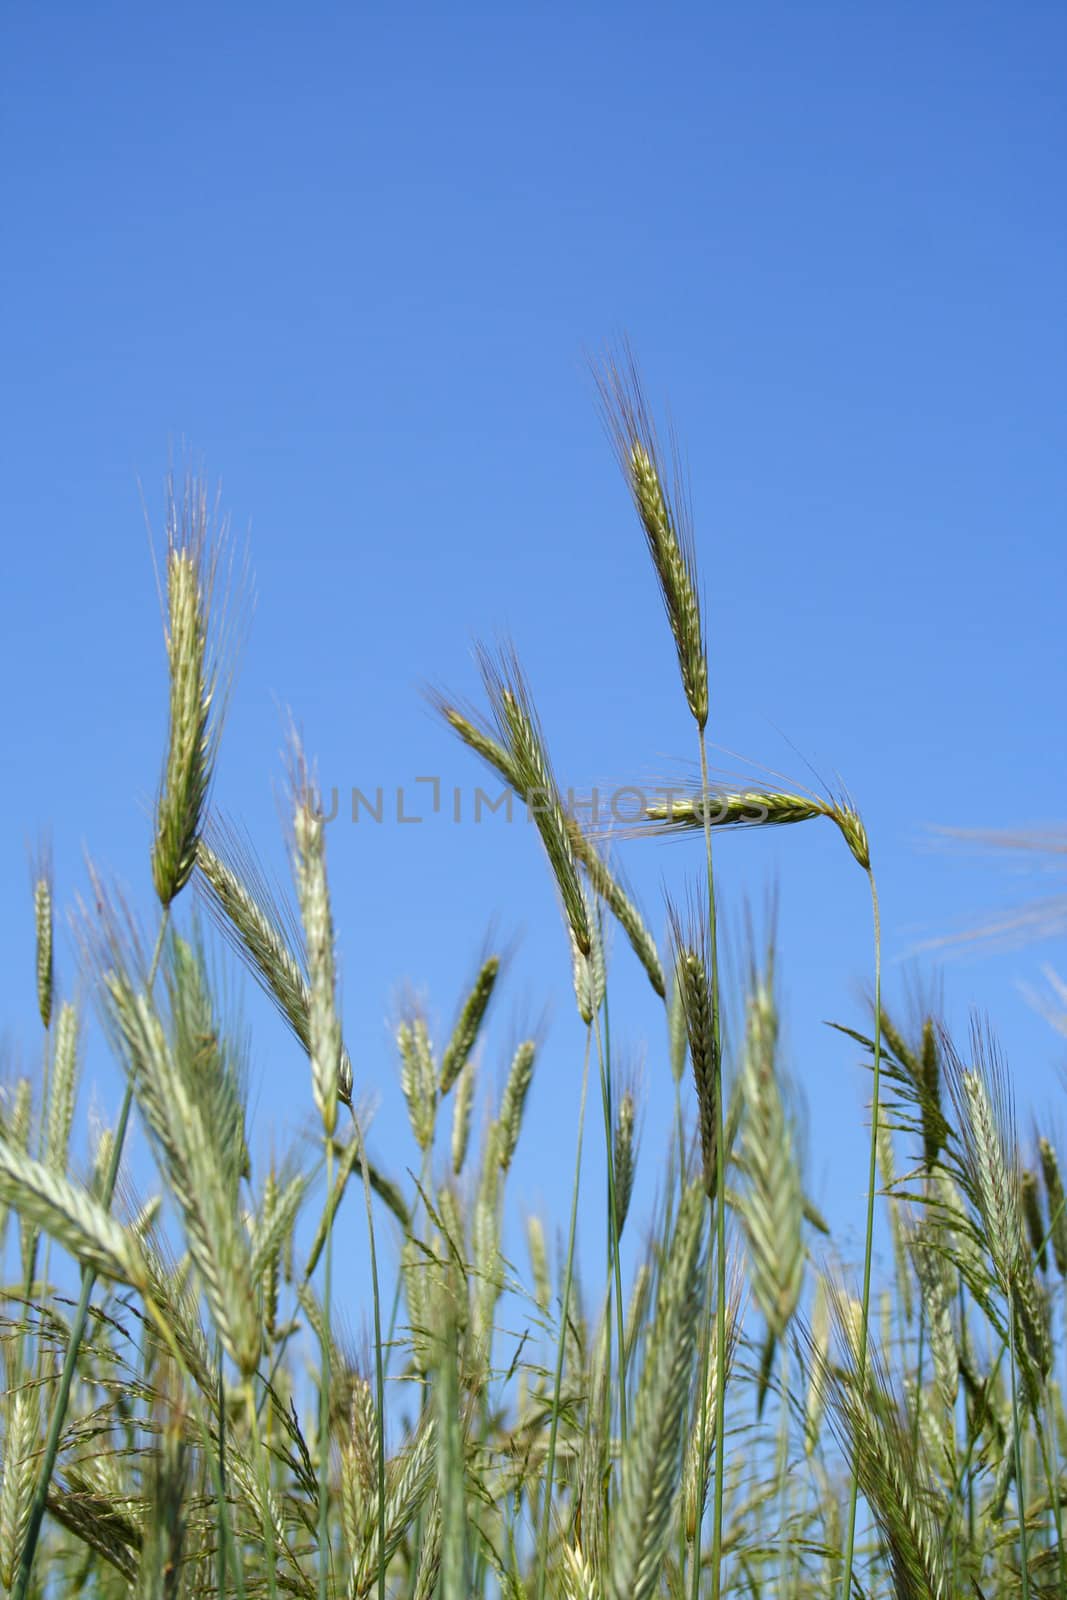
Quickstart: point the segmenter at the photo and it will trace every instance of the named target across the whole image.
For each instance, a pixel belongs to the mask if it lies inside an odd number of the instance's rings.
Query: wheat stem
[[[542,1492],[543,1500],[538,1555],[537,1600],[545,1600],[551,1525],[552,1493],[554,1478],[558,1428],[572,1284],[585,1116],[593,1028],[587,1024],[586,1031],[568,1240],[562,1295],[559,1336],[554,1376],[553,1397],[545,1471]]]
[[[89,1267],[83,1270],[79,1298],[71,1326],[58,1388],[53,1404],[39,1473],[29,1514],[12,1600],[26,1600],[49,1492],[76,1367],[88,1319],[90,1301],[97,1274]],[[133,1098],[133,1077],[129,1075],[109,1156],[100,1202],[108,1210],[113,1199]],[[147,982],[150,993],[157,975],[169,919],[169,906],[164,905]]]
[[[875,980],[875,1005],[871,1135],[870,1140],[864,1262],[858,1364],[858,1382],[860,1395],[864,1393],[865,1384],[873,1250],[874,1214],[877,1177],[877,1147],[880,1089],[881,1047],[881,946],[879,902],[873,870],[868,866],[867,871],[871,897],[874,940]],[[854,1462],[851,1479],[842,1589],[842,1600],[850,1600],[859,1482],[859,1466]]]

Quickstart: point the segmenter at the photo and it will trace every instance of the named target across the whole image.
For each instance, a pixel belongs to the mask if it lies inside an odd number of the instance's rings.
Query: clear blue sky
[[[62,899],[83,886],[86,847],[149,915],[148,814],[165,740],[165,664],[138,482],[159,530],[167,459],[188,441],[250,539],[259,599],[224,740],[216,794],[280,868],[276,799],[284,706],[293,708],[327,785],[396,788],[425,773],[470,788],[480,774],[419,700],[424,679],[475,693],[471,638],[510,632],[527,664],[561,776],[578,786],[655,771],[695,750],[647,557],[594,410],[583,353],[625,330],[688,450],[712,663],[712,739],[791,775],[841,774],[868,819],[883,896],[889,999],[899,998],[914,943],[1043,885],[928,842],[929,823],[1003,827],[1063,818],[1065,451],[1067,18],[1060,4],[605,7],[63,6],[7,8],[2,53],[3,417],[5,780],[0,796],[0,947],[9,1058],[36,1061],[26,841],[50,826]],[[413,1162],[385,1023],[402,980],[425,987],[442,1035],[491,919],[517,946],[485,1062],[496,1081],[518,1029],[551,1008],[512,1196],[558,1213],[555,1185],[568,1183],[581,1056],[565,943],[543,862],[529,829],[422,824],[336,825],[329,842],[343,959],[345,1022],[360,1090],[380,1101],[372,1145],[397,1170]],[[823,1019],[861,1020],[855,989],[871,973],[865,885],[831,829],[820,825],[720,846],[726,923],[778,882],[789,1062],[808,1104],[811,1189],[839,1221],[857,1215],[863,1190],[862,1072]],[[1015,1070],[1021,1107],[1062,1116],[1062,1045],[1017,992],[1063,944],[953,962],[944,975],[950,1018],[987,1007]],[[613,1037],[645,1070],[644,1197],[655,1183],[670,1092],[659,1018],[627,949],[616,940]],[[252,999],[258,1154],[307,1115],[307,1071],[265,1008]],[[680,892],[700,850],[630,845],[624,858],[659,933],[664,879]],[[82,1107],[113,1117],[119,1087],[94,1043]]]

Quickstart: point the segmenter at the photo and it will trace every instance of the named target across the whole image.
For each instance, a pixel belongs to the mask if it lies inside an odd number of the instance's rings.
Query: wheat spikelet
[[[1039,1153],[1044,1181],[1049,1223],[1049,1231],[1053,1254],[1061,1278],[1067,1278],[1067,1204],[1055,1148],[1045,1136],[1039,1139]]]
[[[60,1008],[56,1022],[51,1079],[49,1085],[45,1145],[45,1160],[52,1170],[62,1172],[66,1171],[76,1092],[78,1036],[78,1017],[74,1006],[65,1001]]]
[[[508,749],[509,765],[518,781],[518,792],[524,797],[537,828],[553,873],[572,936],[583,955],[592,949],[593,933],[587,902],[580,883],[571,832],[547,754],[544,737],[522,669],[513,650],[503,651],[496,657],[483,647],[478,652],[479,666],[500,741]]]
[[[233,1203],[241,1153],[225,1140],[225,1128],[212,1113],[211,1096],[204,1096],[205,1067],[213,1076],[226,1070],[222,1056],[212,1050],[194,1077],[187,1051],[173,1050],[149,996],[135,990],[124,973],[115,968],[105,975],[105,997],[109,1017],[132,1076],[137,1097],[185,1223],[188,1243],[222,1342],[244,1375],[254,1372],[258,1364],[261,1338],[250,1267],[248,1241]],[[180,986],[192,982],[192,968],[180,958],[169,969],[175,1014],[181,1013]]]
[[[304,929],[310,980],[310,1002],[308,1016],[309,1051],[314,1099],[327,1137],[332,1135],[336,1125],[342,1043],[336,1004],[336,982],[333,922],[326,872],[324,826],[322,816],[308,788],[297,751],[298,777],[295,786],[293,828],[294,848],[294,872]]]
[[[189,880],[195,864],[196,846],[209,791],[219,731],[216,703],[219,689],[217,660],[213,659],[210,635],[214,583],[226,530],[213,542],[205,486],[193,478],[186,483],[180,508],[170,485],[167,519],[166,584],[167,623],[165,633],[170,679],[170,726],[164,773],[157,802],[152,862],[153,881],[161,903],[168,906]]]
[[[718,1319],[712,1319],[708,1325],[702,1364],[705,1378],[703,1403],[699,1396],[699,1382],[694,1400],[685,1452],[680,1513],[687,1543],[696,1543],[706,1506],[715,1441],[711,1419],[715,1418],[718,1388]],[[728,1384],[741,1331],[742,1277],[735,1264],[728,1284],[726,1305],[724,1379]],[[702,1405],[706,1426],[701,1425]]]
[[[567,824],[575,854],[585,870],[592,890],[606,905],[618,922],[645,971],[654,990],[662,998],[666,997],[665,980],[657,947],[630,893],[617,876],[613,875],[594,844],[583,832],[575,818],[567,816]]]
[[[608,1593],[612,1600],[646,1600],[657,1591],[681,1472],[681,1444],[696,1342],[701,1244],[705,1199],[699,1185],[692,1185],[683,1196],[658,1295],[657,1309],[634,1406],[632,1429],[623,1453],[620,1488],[613,1535]]]
[[[919,1228],[912,1238],[912,1253],[924,1305],[938,1388],[945,1410],[950,1411],[955,1404],[959,1381],[959,1356],[949,1303],[945,1287],[945,1277],[939,1253],[931,1248],[926,1232]]]
[[[273,1281],[276,1295],[277,1276],[283,1245],[293,1231],[300,1208],[309,1186],[309,1181],[304,1174],[296,1174],[282,1184],[272,1168],[264,1188],[263,1198],[253,1222],[250,1253],[250,1276],[254,1282]]]
[[[387,1564],[418,1515],[434,1482],[436,1462],[436,1424],[431,1420],[423,1426],[405,1449],[388,1463],[386,1480],[384,1560]],[[353,1565],[347,1591],[348,1600],[364,1600],[376,1582],[379,1565],[379,1532],[377,1508],[375,1504],[368,1520],[369,1528],[360,1557]]]
[[[488,1362],[491,1347],[494,1313],[503,1285],[502,1265],[500,1251],[501,1209],[500,1203],[502,1163],[500,1157],[500,1145],[508,1136],[500,1121],[489,1127],[485,1143],[480,1180],[475,1200],[471,1227],[472,1269],[476,1284],[474,1304],[476,1345],[482,1360]]]
[[[626,1088],[620,1098],[616,1118],[613,1146],[613,1164],[616,1216],[616,1238],[621,1240],[632,1196],[636,1160],[635,1143],[635,1103],[632,1089]]]
[[[396,1037],[401,1064],[401,1086],[407,1106],[412,1130],[420,1149],[427,1150],[433,1142],[437,1102],[437,1078],[427,1024],[422,1015],[414,1014],[399,1024]]]
[[[457,1177],[461,1174],[467,1153],[476,1080],[476,1065],[473,1059],[468,1059],[460,1071],[457,1082],[453,1114],[451,1145],[452,1169]]]
[[[537,1046],[531,1038],[520,1044],[515,1052],[502,1097],[498,1120],[497,1159],[501,1170],[508,1171],[517,1145],[526,1098],[532,1078]]]
[[[692,935],[687,943],[677,914],[672,908],[670,915],[675,951],[675,969],[679,980],[682,1009],[685,1019],[698,1106],[704,1188],[709,1197],[715,1197],[716,1177],[719,1101],[721,1093],[721,1064],[713,1025],[711,992],[708,968],[699,935]]]
[[[824,799],[815,795],[768,789],[734,789],[712,785],[705,796],[702,791],[687,793],[670,792],[665,799],[652,800],[643,807],[644,820],[628,831],[636,833],[684,833],[705,828],[705,818],[712,829],[744,830],[748,828],[790,826],[820,817],[827,817],[836,824],[856,862],[866,871],[870,866],[869,844],[863,823],[855,809],[842,800]]]
[[[585,870],[594,893],[606,904],[621,926],[657,993],[663,998],[665,991],[662,968],[656,946],[631,895],[607,866],[592,840],[588,838],[575,818],[560,807],[560,816],[573,855]],[[458,736],[495,771],[499,774],[524,804],[543,804],[543,782],[530,789],[527,782],[529,773],[515,756],[482,725],[439,694],[431,694],[431,703]],[[542,765],[541,780],[546,776]]]
[[[675,1083],[680,1085],[684,1074],[688,1043],[688,1037],[680,971],[676,962],[672,973],[671,992],[668,1008],[668,1036],[670,1067]]]
[[[36,980],[38,1007],[43,1026],[47,1030],[51,1022],[54,982],[54,958],[53,951],[54,917],[51,869],[50,861],[46,853],[37,871],[33,887],[36,943]]]
[[[776,1063],[778,1020],[770,980],[754,980],[749,998],[742,1079],[744,1102],[741,1142],[744,1167],[748,1180],[741,1199],[742,1217],[749,1246],[753,1293],[773,1339],[781,1339],[796,1308],[802,1288],[805,1254],[802,1230],[804,1203],[800,1169],[778,1079]]]
[[[831,805],[815,797],[764,790],[730,790],[711,788],[705,801],[701,793],[672,795],[669,799],[652,801],[644,806],[644,815],[648,822],[678,831],[704,830],[705,812],[711,828],[740,828],[764,826],[785,826],[832,814]]]
[[[547,1313],[551,1298],[551,1282],[543,1224],[537,1215],[532,1215],[527,1218],[526,1229],[527,1245],[533,1278],[535,1301],[543,1313]]]
[[[809,1380],[804,1411],[804,1430],[805,1454],[810,1457],[816,1449],[828,1388],[829,1373],[828,1368],[831,1325],[830,1296],[826,1281],[821,1274],[817,1277],[810,1329],[808,1333],[809,1365]]]
[[[823,1368],[836,1429],[858,1475],[860,1486],[877,1521],[886,1545],[896,1593],[903,1600],[948,1600],[954,1594],[926,1464],[914,1448],[911,1429],[892,1396],[876,1347],[869,1347],[862,1368],[866,1375],[863,1393],[859,1386],[859,1327],[850,1306],[838,1292],[830,1299],[843,1364],[835,1371]]]
[[[1036,1173],[1026,1168],[1020,1175],[1020,1195],[1023,1215],[1035,1259],[1043,1272],[1047,1272],[1048,1259],[1045,1222],[1042,1213],[1039,1187]]]
[[[472,989],[465,1002],[450,1039],[442,1055],[439,1084],[439,1090],[442,1097],[446,1096],[461,1073],[471,1053],[484,1019],[500,969],[500,958],[492,955],[483,963]]]
[[[694,543],[685,486],[680,471],[675,471],[675,495],[668,495],[660,462],[660,453],[634,360],[627,350],[620,364],[609,358],[596,376],[606,426],[643,527],[676,648],[683,687],[691,713],[702,731],[708,719],[708,672],[697,584]]]
[[[25,1540],[35,1476],[38,1418],[38,1406],[35,1394],[28,1388],[8,1395],[8,1415],[4,1442],[2,1481],[0,1485],[0,1580],[9,1592],[12,1586],[17,1563]]]
[[[304,969],[293,950],[300,932],[274,900],[247,846],[243,846],[232,831],[216,825],[209,840],[199,839],[197,850],[198,879],[212,915],[223,934],[249,964],[254,978],[275,1003],[281,1015],[305,1050],[310,1053],[310,1024],[311,994]],[[339,1095],[348,1104],[352,1098],[352,1070],[348,1052],[342,1047],[339,1071]]]
[[[580,1018],[587,1026],[591,1026],[604,1001],[606,989],[606,971],[603,946],[597,930],[592,930],[593,945],[591,951],[581,951],[572,929],[568,929],[572,955],[572,977],[576,1003]]]
[[[31,1158],[6,1138],[0,1136],[0,1201],[16,1209],[23,1220],[54,1238],[83,1266],[101,1276],[144,1290],[147,1286],[145,1263],[131,1235],[85,1191],[77,1187],[62,1174]]]
[[[1003,1119],[1003,1080],[994,1057],[994,1084],[1002,1107],[995,1108],[982,1072],[965,1069],[953,1051],[949,1058],[949,1085],[960,1113],[963,1167],[969,1190],[984,1225],[990,1253],[1001,1290],[1007,1294],[1021,1243],[1017,1173],[1009,1161],[1007,1142],[1001,1126]]]

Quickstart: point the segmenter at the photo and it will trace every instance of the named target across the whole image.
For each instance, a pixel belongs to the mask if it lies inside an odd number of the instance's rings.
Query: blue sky
[[[37,1061],[26,841],[51,829],[61,899],[83,887],[86,849],[151,917],[148,817],[165,741],[165,661],[140,493],[159,531],[167,460],[191,449],[250,542],[258,599],[223,744],[215,796],[281,871],[277,800],[285,707],[293,708],[326,785],[408,791],[419,774],[473,790],[479,770],[428,714],[419,687],[429,680],[475,695],[472,638],[511,635],[529,672],[562,780],[582,787],[670,769],[696,752],[647,555],[595,412],[585,353],[627,332],[657,409],[667,405],[688,454],[711,658],[713,741],[797,779],[841,775],[867,818],[882,893],[889,1000],[900,999],[915,943],[1055,882],[930,842],[929,825],[1017,826],[1063,819],[1065,408],[1064,13],[1060,5],[390,8],[240,4],[173,11],[110,5],[8,11],[3,54],[3,429],[6,781],[0,794],[0,938],[9,1062]],[[380,1104],[371,1141],[387,1165],[414,1166],[386,1027],[402,982],[424,988],[442,1038],[491,921],[516,948],[485,1056],[484,1082],[500,1083],[511,1042],[547,1010],[548,1026],[511,1195],[557,1216],[570,1171],[581,1056],[565,940],[532,830],[438,817],[413,826],[338,823],[329,836],[349,1040],[360,1090]],[[827,825],[723,841],[718,853],[727,928],[778,884],[788,1062],[808,1107],[809,1184],[820,1204],[857,1234],[864,1179],[863,1073],[824,1019],[861,1020],[857,988],[871,976],[864,882]],[[943,977],[953,1023],[975,1002],[994,1017],[1026,1111],[1062,1118],[1063,1046],[1018,993],[1063,941],[952,962]],[[616,940],[613,1039],[644,1071],[643,1196],[655,1189],[671,1095],[660,1018],[627,949]],[[306,1069],[266,1009],[250,996],[258,1154],[302,1125],[311,1104]],[[632,843],[623,858],[658,934],[664,883],[682,894],[700,850]],[[113,1116],[119,1087],[94,1039],[82,1108]]]

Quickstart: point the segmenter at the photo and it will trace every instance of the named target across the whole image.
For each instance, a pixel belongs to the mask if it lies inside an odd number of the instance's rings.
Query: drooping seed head
[[[693,537],[686,485],[676,458],[673,493],[669,492],[661,465],[659,448],[633,357],[625,351],[621,364],[610,358],[596,374],[603,417],[646,538],[675,645],[682,683],[690,711],[702,731],[707,723],[709,706],[707,657],[702,626]]]

